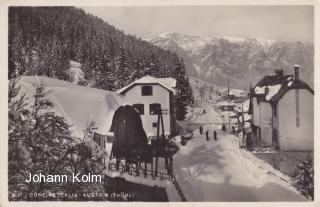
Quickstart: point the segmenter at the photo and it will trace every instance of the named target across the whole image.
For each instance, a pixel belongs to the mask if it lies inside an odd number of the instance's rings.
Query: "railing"
[[[187,200],[177,180],[175,176],[173,174],[171,177],[171,181],[174,185],[180,197],[182,202],[186,202]]]
[[[174,186],[182,202],[186,202],[187,200],[176,178],[174,175],[170,175],[166,173],[161,172],[157,172],[157,175],[161,180],[166,179],[173,183]],[[139,167],[138,170],[138,171],[142,172],[145,176],[150,175],[154,178],[154,173],[156,172],[149,170],[145,170]],[[116,164],[114,163],[109,163],[109,170],[113,171],[116,170]],[[127,167],[120,162],[119,165],[119,171],[125,172],[126,171],[125,167]],[[128,172],[130,174],[132,174],[132,172],[136,172],[137,169],[132,166],[129,165],[128,167],[130,168]]]

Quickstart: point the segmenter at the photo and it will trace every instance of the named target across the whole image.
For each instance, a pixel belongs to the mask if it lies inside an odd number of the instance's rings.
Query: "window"
[[[152,127],[157,128],[158,124],[155,122],[153,122],[152,125]]]
[[[153,90],[152,86],[142,86],[141,90],[142,94],[142,96],[152,96],[153,92]]]
[[[133,107],[137,110],[140,115],[143,115],[144,113],[144,104],[133,104]]]
[[[161,110],[161,105],[157,103],[154,103],[149,105],[149,110],[150,114],[158,114],[158,111]]]

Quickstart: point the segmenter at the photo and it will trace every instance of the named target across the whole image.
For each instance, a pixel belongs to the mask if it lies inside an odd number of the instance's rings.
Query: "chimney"
[[[299,72],[300,66],[299,65],[295,65],[293,66],[294,70],[294,79],[297,80],[299,79]]]
[[[275,69],[276,76],[280,78],[282,78],[284,75],[284,71],[281,69],[277,69],[276,71]]]
[[[265,87],[265,95],[268,95],[269,93],[269,89],[267,85]]]

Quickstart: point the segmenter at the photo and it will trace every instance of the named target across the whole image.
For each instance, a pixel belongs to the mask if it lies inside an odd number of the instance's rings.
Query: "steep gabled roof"
[[[277,102],[285,93],[291,89],[305,89],[309,90],[314,95],[314,91],[310,88],[308,84],[303,81],[299,79],[294,79],[293,75],[285,75],[281,76],[277,75],[272,75],[274,76],[264,76],[255,86],[251,91],[251,96],[256,97],[257,97],[259,101],[272,102]],[[265,94],[265,88],[268,86],[269,90],[268,94]]]
[[[116,93],[120,94],[124,94],[129,90],[136,85],[155,84],[159,85],[171,92],[175,93],[176,80],[172,78],[157,78],[147,75],[137,80],[136,80],[130,84],[116,91]]]
[[[275,94],[271,100],[272,101],[274,102],[279,100],[288,90],[293,89],[305,89],[309,90],[313,95],[314,93],[314,91],[310,88],[308,84],[303,81],[299,79],[297,80],[293,80],[286,83],[288,84],[283,84],[281,88],[277,94]]]

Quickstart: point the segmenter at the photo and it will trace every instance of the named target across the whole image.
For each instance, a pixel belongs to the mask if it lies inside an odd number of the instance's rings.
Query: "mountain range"
[[[313,89],[314,59],[314,47],[312,43],[304,42],[288,42],[272,40],[250,38],[220,37],[200,36],[183,34],[175,32],[168,32],[159,35],[149,41],[155,45],[167,50],[177,53],[184,61],[188,75],[192,77],[198,78],[217,85],[226,86],[229,80],[230,87],[236,88],[247,89],[250,84],[254,84],[265,75],[269,75],[274,74],[274,69],[283,69],[285,74],[293,74],[293,65],[297,64],[301,66],[301,78],[308,83]]]

